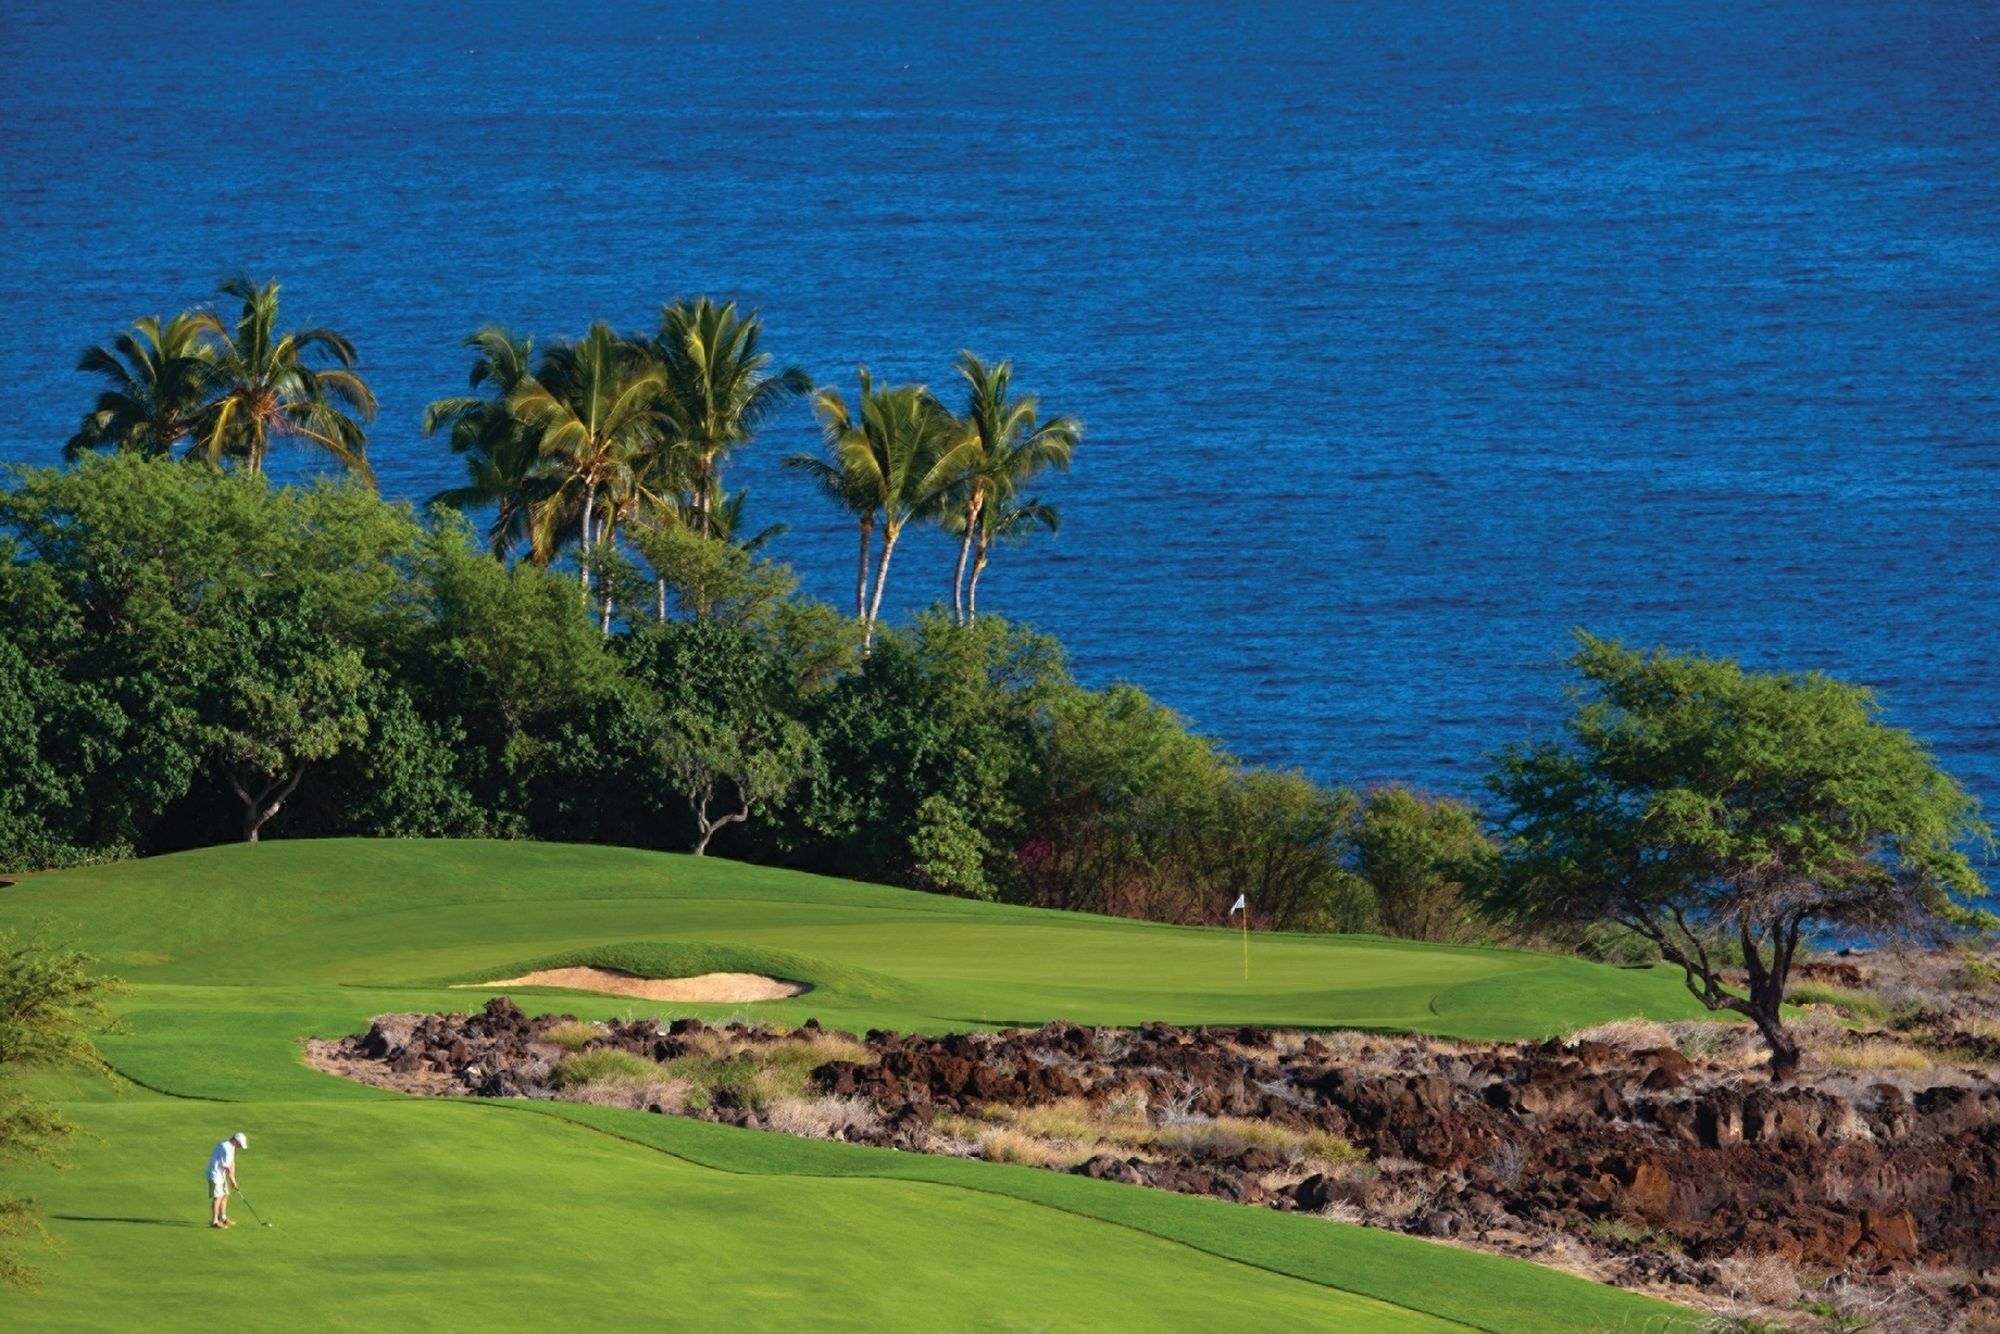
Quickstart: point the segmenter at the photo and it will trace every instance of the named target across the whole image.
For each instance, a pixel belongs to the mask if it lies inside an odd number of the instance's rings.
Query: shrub
[[[1975,993],[1993,990],[2000,985],[2000,967],[1980,957],[1968,955],[1960,966],[1949,973],[1946,979],[1947,985],[1956,990]]]
[[[1323,1164],[1338,1167],[1366,1161],[1367,1153],[1344,1137],[1320,1130],[1306,1131],[1303,1148],[1308,1159]]]
[[[1482,929],[1466,901],[1467,886],[1489,875],[1498,855],[1474,808],[1449,798],[1427,796],[1403,787],[1382,787],[1367,794],[1353,811],[1348,836],[1351,847],[1351,869],[1373,889],[1383,931],[1403,938],[1460,944],[1481,937]]]

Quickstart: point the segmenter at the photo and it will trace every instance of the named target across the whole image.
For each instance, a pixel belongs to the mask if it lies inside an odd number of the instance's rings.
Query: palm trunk
[[[864,621],[863,653],[867,653],[872,645],[872,638],[879,615],[893,552],[900,535],[900,525],[890,521],[884,528],[884,544],[877,569],[874,588],[868,614]]]
[[[596,485],[594,481],[586,485],[585,505],[583,510],[581,542],[579,547],[583,599],[587,606],[589,590],[591,586],[590,567]]]
[[[699,534],[705,538],[711,536],[712,524],[712,481],[713,459],[711,455],[704,455],[699,463],[696,478],[695,504]]]
[[[870,560],[869,554],[875,518],[872,511],[862,517],[859,524],[860,532],[859,561],[856,592],[856,611],[857,621],[865,623],[867,619],[867,595]]]
[[[982,535],[978,542],[968,592],[966,620],[968,624],[976,619],[976,610],[977,588],[980,578],[988,564],[990,552],[990,542]]]
[[[658,598],[657,617],[660,623],[664,624],[667,620],[666,589],[666,581],[662,578],[657,581],[657,594]]]
[[[968,559],[983,502],[983,495],[976,491],[967,503],[964,530],[955,568],[952,595],[955,624],[965,624],[969,618],[966,611],[964,590]]]
[[[600,591],[602,595],[601,632],[604,637],[609,638],[611,620],[614,610],[615,594],[610,586],[600,579]],[[599,545],[603,546],[615,541],[616,525],[615,519],[604,523]]]

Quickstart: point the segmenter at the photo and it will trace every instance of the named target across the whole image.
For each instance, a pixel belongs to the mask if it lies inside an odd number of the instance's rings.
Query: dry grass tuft
[[[1045,1168],[1066,1169],[1089,1156],[1075,1149],[1066,1149],[1005,1126],[994,1126],[981,1131],[977,1140],[980,1156],[989,1161]]]
[[[538,1036],[538,1040],[564,1047],[573,1051],[585,1047],[592,1041],[605,1036],[605,1030],[602,1025],[579,1020],[565,1019],[552,1024]]]
[[[1151,1127],[1143,1113],[1113,1111],[1111,1104],[1095,1109],[1079,1097],[1041,1106],[1016,1109],[1011,1117],[1012,1125],[1025,1133],[1046,1139],[1065,1141],[1075,1145],[1087,1145],[1105,1141],[1133,1144],[1142,1143],[1150,1135]]]
[[[809,1040],[811,1048],[817,1055],[816,1065],[834,1061],[845,1061],[859,1064],[868,1062],[871,1058],[868,1048],[856,1039],[823,1034]]]
[[[1646,1050],[1675,1045],[1673,1034],[1667,1025],[1656,1021],[1628,1019],[1614,1021],[1577,1031],[1570,1038],[1571,1045],[1585,1041],[1601,1043],[1624,1050]]]
[[[1848,1043],[1827,1045],[1816,1050],[1819,1060],[1832,1069],[1851,1071],[1913,1071],[1929,1069],[1936,1063],[1933,1055],[1919,1048],[1888,1037],[1875,1036]]]
[[[841,1139],[875,1131],[881,1124],[879,1113],[863,1099],[851,1097],[813,1099],[789,1096],[780,1096],[772,1099],[765,1113],[768,1129],[792,1135],[820,1139]]]
[[[565,1090],[565,1100],[599,1106],[643,1110],[657,1106],[664,1114],[677,1115],[687,1110],[690,1087],[687,1081],[661,1076],[649,1078],[637,1077],[595,1079]]]
[[[554,1069],[554,1083],[560,1089],[568,1090],[597,1082],[640,1082],[667,1077],[672,1073],[647,1058],[613,1048],[598,1048],[572,1053],[563,1057]]]
[[[1149,1099],[1146,1091],[1142,1086],[1124,1090],[1107,1099],[1103,1104],[1102,1115],[1114,1120],[1146,1120],[1149,1110]]]
[[[1223,1116],[1212,1118],[1178,1120],[1174,1123],[1161,1125],[1153,1130],[1150,1142],[1162,1149],[1218,1157],[1232,1156],[1251,1148],[1260,1148],[1282,1153],[1304,1146],[1307,1137],[1304,1133],[1271,1123],[1235,1117]]]
[[[1824,983],[1798,982],[1791,986],[1787,999],[1792,1004],[1802,1006],[1823,1006],[1850,1018],[1886,1023],[1895,1017],[1901,1007],[1890,997],[1880,992],[1845,988]]]

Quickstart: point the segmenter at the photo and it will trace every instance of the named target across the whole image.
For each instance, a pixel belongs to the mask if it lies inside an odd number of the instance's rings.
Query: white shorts
[[[219,1175],[211,1175],[206,1178],[209,1188],[211,1198],[226,1198],[228,1191],[227,1178]]]

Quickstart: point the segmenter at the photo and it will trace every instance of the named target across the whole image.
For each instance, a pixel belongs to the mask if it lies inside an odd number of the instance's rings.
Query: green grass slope
[[[68,1089],[67,1111],[90,1132],[73,1173],[29,1175],[61,1248],[42,1294],[0,1297],[0,1322],[58,1329],[211,1324],[218,1306],[342,1327],[591,1327],[660,1320],[755,1327],[1020,1327],[1665,1328],[1673,1309],[1535,1267],[1338,1224],[1024,1169],[819,1143],[602,1108],[408,1100],[319,1075],[299,1060],[300,1037],[349,1033],[388,1009],[474,1009],[490,992],[454,988],[559,962],[593,962],[665,975],[719,969],[771,971],[815,986],[797,999],[744,1007],[666,1006],[566,992],[510,989],[525,1008],[586,1015],[740,1013],[858,1028],[938,1029],[1048,1020],[1384,1027],[1493,1038],[1538,1036],[1625,1015],[1685,1016],[1693,1004],[1672,976],[1504,951],[1430,948],[1383,940],[1252,934],[1247,981],[1238,935],[978,904],[743,865],[613,849],[514,843],[276,842],[28,878],[0,894],[0,927],[36,926],[94,951],[131,986],[120,1007],[131,1030],[104,1045],[137,1087]],[[252,1135],[243,1179],[276,1228],[207,1231],[198,1169],[214,1140],[239,1127]]]

